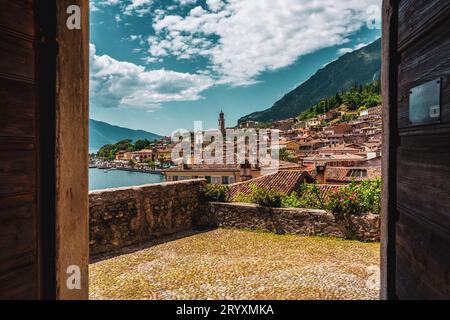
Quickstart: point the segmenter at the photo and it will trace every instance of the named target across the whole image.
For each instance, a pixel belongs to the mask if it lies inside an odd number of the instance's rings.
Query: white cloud
[[[349,48],[345,47],[347,48],[341,48],[338,50],[338,54],[341,55],[342,55],[353,52],[354,50],[353,48]]]
[[[143,36],[141,35],[135,35],[134,34],[130,35],[127,39],[128,40],[131,42],[138,42],[141,47],[144,46],[145,45],[145,41]],[[143,48],[139,48],[141,49]]]
[[[212,86],[213,82],[210,77],[198,74],[181,73],[162,69],[160,70],[147,70],[143,67],[129,62],[119,61],[107,55],[97,55],[95,45],[90,44],[90,79],[91,103],[97,106],[107,108],[121,107],[126,108],[140,108],[150,111],[160,108],[160,103],[175,101],[192,101],[202,99],[201,92]]]
[[[91,12],[100,11],[100,10],[96,5],[94,2],[91,2],[89,3],[90,9]]]
[[[120,0],[96,0],[94,1],[92,0],[89,2],[95,5],[101,6],[103,7],[116,5],[120,3],[122,1]]]
[[[176,2],[178,2],[181,6],[182,4],[182,6],[195,4],[198,1],[196,0],[176,0]]]
[[[144,16],[151,12],[151,8],[155,0],[130,0],[126,1],[120,0],[90,0],[91,11],[99,11],[101,8],[115,6],[119,6],[121,9],[121,14],[127,15],[131,15]],[[121,16],[117,14],[116,21],[120,21],[122,20],[117,18]]]
[[[126,6],[123,13],[127,15],[131,15],[135,14],[139,16],[143,16],[149,13],[150,13],[151,7],[154,1],[152,0],[131,0],[131,3]]]
[[[354,50],[358,50],[362,48],[367,46],[368,45],[370,44],[368,43],[361,43],[357,44],[354,48]]]
[[[255,83],[262,72],[279,69],[290,65],[299,57],[326,47],[341,45],[347,42],[350,35],[365,26],[368,18],[367,7],[374,4],[381,5],[381,0],[352,0],[342,1],[316,0],[229,0],[225,2],[218,0],[207,0],[207,10],[199,6],[193,8],[187,15],[183,16],[164,13],[154,17],[153,24],[156,34],[147,40],[150,46],[149,53],[151,58],[159,58],[172,55],[180,59],[191,59],[197,56],[206,57],[209,61],[209,67],[221,83],[239,86]],[[178,0],[184,2],[195,2],[188,0]]]
[[[222,0],[206,0],[206,3],[208,7],[211,11],[216,12],[223,8],[225,4]]]
[[[338,50],[338,55],[342,55],[353,52],[353,51],[358,50],[370,44],[368,43],[360,43],[351,48],[347,47],[341,48]]]

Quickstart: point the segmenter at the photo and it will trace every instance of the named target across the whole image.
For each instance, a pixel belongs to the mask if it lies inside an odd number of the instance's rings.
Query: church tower
[[[225,132],[225,120],[223,111],[221,111],[219,115],[219,128],[223,135],[224,133],[225,135],[226,130]]]

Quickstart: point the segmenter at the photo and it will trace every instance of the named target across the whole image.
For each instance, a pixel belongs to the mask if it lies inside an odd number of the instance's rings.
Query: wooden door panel
[[[0,15],[1,27],[5,28],[17,33],[21,36],[28,36],[32,38],[34,37],[35,33],[34,15],[33,8],[33,0],[17,0],[13,1],[9,0],[0,0]]]
[[[395,141],[389,142],[396,145],[396,162],[390,164],[395,165],[396,181],[395,264],[396,296],[401,299],[450,299],[450,60],[449,56],[450,48],[450,1],[424,1],[402,0],[399,5],[398,18],[398,54],[397,111],[398,124],[392,129],[396,134]],[[436,79],[441,79],[441,116],[439,122],[425,125],[414,125],[409,122],[410,89]]]
[[[39,254],[38,247],[38,224],[39,218],[37,186],[38,182],[38,136],[37,115],[38,97],[36,87],[36,72],[35,68],[37,55],[36,48],[34,10],[34,1],[28,0],[20,0],[16,1],[0,0],[0,94],[1,98],[0,111],[0,299],[34,299],[39,297],[38,276],[39,270],[38,258]]]
[[[32,196],[28,195],[12,197],[0,200],[0,222],[3,231],[0,235],[0,250],[2,253],[0,263],[0,273],[12,266],[16,262],[6,263],[9,258],[18,256],[24,254],[34,253],[36,249],[36,243],[34,242],[36,235],[36,199]]]
[[[34,85],[8,80],[0,80],[0,95],[3,99],[0,105],[0,136],[9,137],[34,137],[36,128],[36,104],[34,100],[35,92]]]
[[[9,31],[0,32],[0,74],[2,78],[13,79],[29,83],[33,83],[35,79],[35,52],[33,46],[33,39],[26,37],[22,37],[12,33]]]
[[[0,180],[2,181],[0,185],[0,196],[12,196],[25,193],[35,193],[36,189],[36,172],[35,159],[36,157],[35,150],[31,149],[32,150],[8,150],[0,153]]]
[[[449,56],[450,48],[450,39],[448,35],[448,30],[450,30],[450,18],[443,23],[438,25],[435,31],[427,34],[426,38],[420,38],[412,45],[405,50],[401,52],[401,62],[399,66],[398,87],[399,128],[407,131],[411,131],[409,124],[409,93],[411,88],[425,82],[440,78],[442,81],[442,92],[441,96],[442,102],[442,109],[441,111],[442,123],[450,123],[450,60]],[[422,127],[419,127],[414,129],[422,130]]]
[[[420,32],[427,27],[427,24],[431,21],[442,17],[442,12],[448,10],[450,3],[446,0],[433,1],[427,0],[417,0],[411,1],[400,1],[399,8],[399,21],[398,42],[400,47],[416,34]]]
[[[17,300],[32,299],[36,299],[38,296],[38,291],[36,277],[37,279],[37,272],[34,264],[31,264],[20,267],[14,267],[11,271],[4,273],[0,274],[0,299],[13,299]]]
[[[450,238],[445,230],[440,230],[440,226],[424,220],[417,216],[408,214],[404,211],[397,225],[397,281],[400,285],[397,286],[398,294],[400,298],[407,299],[441,299],[450,297],[450,287],[445,285],[450,283],[450,270],[447,265],[442,264],[450,261]]]
[[[450,184],[449,180],[450,174],[450,168],[449,164],[450,154],[450,132],[445,134],[403,136],[401,139],[401,146],[398,151],[399,165],[397,169],[397,206],[415,212],[419,212],[421,216],[436,223],[446,227],[450,230]],[[442,139],[447,135],[449,139]]]

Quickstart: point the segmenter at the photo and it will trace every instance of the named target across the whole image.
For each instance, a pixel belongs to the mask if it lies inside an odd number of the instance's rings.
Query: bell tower
[[[225,120],[223,111],[221,111],[219,115],[219,121],[218,119],[219,124],[219,128],[223,135],[224,133],[225,135]]]

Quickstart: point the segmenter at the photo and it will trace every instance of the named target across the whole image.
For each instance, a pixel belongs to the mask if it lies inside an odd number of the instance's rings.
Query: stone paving
[[[305,237],[226,229],[219,229],[197,234],[187,233],[172,239],[147,244],[138,248],[129,248],[121,255],[92,263],[90,267],[90,299],[265,299],[378,299],[378,289],[371,289],[376,276],[374,272],[379,264],[379,252],[380,248],[378,243],[368,243],[323,237]]]

